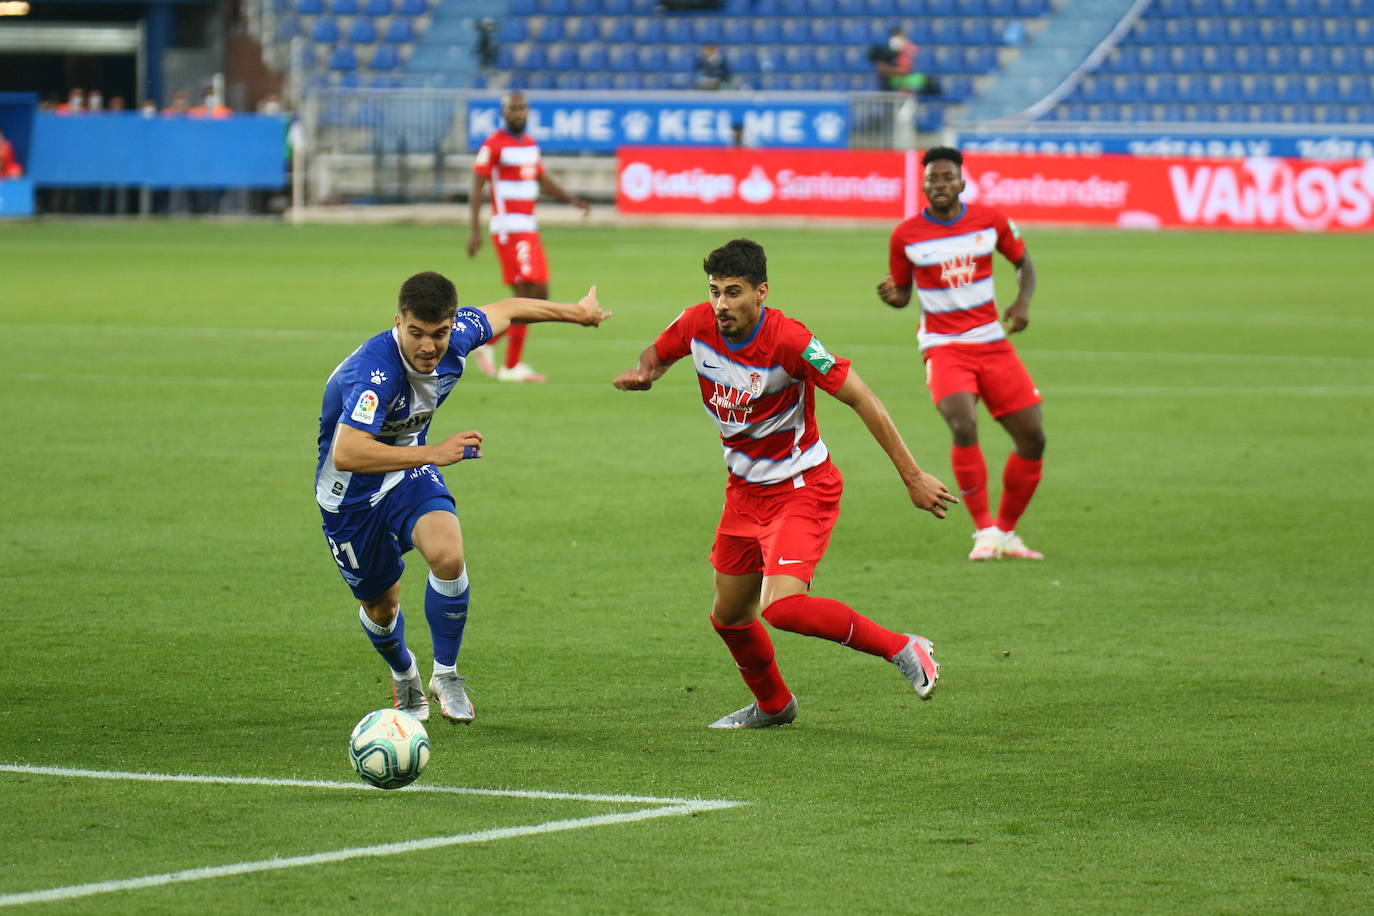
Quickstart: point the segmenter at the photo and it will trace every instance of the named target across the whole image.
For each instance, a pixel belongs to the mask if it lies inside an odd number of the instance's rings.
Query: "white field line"
[[[660,798],[650,796],[610,795],[432,786],[412,786],[397,791],[409,792],[424,791],[534,799],[659,804],[655,807],[591,817],[560,820],[400,842],[342,849],[307,855],[211,866],[137,877],[0,895],[0,907],[46,902],[223,877],[309,866],[359,858],[390,856],[445,847],[692,814],[742,805],[740,801]],[[359,783],[103,771],[0,764],[0,771],[37,775],[103,779],[305,788],[346,789],[370,788]]]

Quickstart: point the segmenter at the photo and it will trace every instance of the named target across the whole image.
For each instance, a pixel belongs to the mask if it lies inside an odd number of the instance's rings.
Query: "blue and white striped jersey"
[[[442,404],[464,371],[467,353],[491,340],[492,331],[486,315],[476,308],[460,308],[456,313],[448,348],[433,373],[420,373],[411,368],[402,355],[395,328],[368,339],[335,369],[326,383],[320,417],[315,495],[321,508],[331,512],[345,512],[374,506],[402,479],[406,471],[370,474],[339,471],[333,461],[333,446],[340,423],[374,434],[380,442],[398,446],[423,445],[434,411]]]

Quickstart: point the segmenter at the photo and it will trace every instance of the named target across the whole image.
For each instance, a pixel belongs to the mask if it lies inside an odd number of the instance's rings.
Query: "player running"
[[[470,196],[470,232],[466,250],[470,258],[476,255],[482,244],[480,217],[484,190],[490,182],[491,214],[488,227],[502,267],[503,281],[511,287],[515,296],[546,300],[549,294],[549,273],[535,216],[536,201],[541,190],[587,214],[590,208],[585,200],[567,192],[545,172],[537,143],[526,131],[529,107],[523,92],[511,91],[502,101],[503,126],[485,139],[475,158]],[[506,335],[507,342],[503,367],[497,369],[487,348],[475,352],[481,370],[503,382],[543,382],[547,378],[521,361],[528,328],[516,324]]]
[[[1015,530],[1041,479],[1045,438],[1041,418],[1041,396],[1007,336],[1028,327],[1030,302],[1036,286],[1036,272],[1016,225],[998,208],[959,201],[964,185],[960,150],[936,146],[922,154],[927,209],[897,226],[890,237],[889,273],[877,287],[880,298],[896,309],[908,305],[914,284],[923,311],[917,336],[933,401],[953,434],[951,457],[955,480],[976,528],[969,560],[980,561],[1004,558],[1043,560],[1043,554],[1027,547]],[[1013,439],[1013,449],[1003,470],[1003,494],[996,519],[990,516],[986,465],[978,442],[976,404],[980,397]],[[994,294],[992,254],[995,249],[1017,267],[1018,295],[999,320]]]
[[[775,663],[773,644],[757,615],[780,629],[830,640],[895,663],[922,700],[930,698],[940,675],[928,638],[887,630],[839,601],[808,595],[812,579],[838,517],[843,481],[821,439],[814,414],[816,386],[852,408],[894,464],[915,506],[944,519],[948,503],[958,502],[937,478],[920,470],[882,403],[844,359],[831,355],[803,324],[763,305],[769,291],[764,249],[754,241],[737,239],[710,253],[704,262],[711,300],[688,308],[640,355],[637,366],[620,374],[612,383],[620,390],[648,390],[677,360],[690,355],[707,412],[720,430],[728,473],[725,504],[710,557],[715,570],[715,599],[710,621],[733,657],[756,702],[712,723],[711,728],[761,728],[789,724],[797,715],[797,699],[786,686]]]
[[[427,721],[430,707],[415,657],[405,644],[405,622],[399,603],[402,555],[415,546],[429,567],[424,607],[433,642],[434,668],[428,687],[446,720],[470,724],[475,714],[456,666],[469,606],[470,591],[461,531],[454,502],[437,468],[481,457],[482,433],[470,429],[430,446],[425,439],[433,415],[465,371],[466,355],[515,323],[562,321],[595,327],[610,314],[600,309],[594,286],[577,305],[516,297],[477,308],[459,308],[454,284],[435,272],[412,275],[401,287],[394,327],[367,340],[334,370],[325,387],[320,420],[316,492],[328,544],[344,580],[360,603],[360,622],[370,641],[392,669],[394,706]]]

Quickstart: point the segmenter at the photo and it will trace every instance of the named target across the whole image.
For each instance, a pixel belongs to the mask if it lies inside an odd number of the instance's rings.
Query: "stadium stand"
[[[1374,123],[1374,0],[1155,0],[1115,48],[1044,116],[1047,120],[1070,121],[1362,124]]]
[[[664,12],[656,0],[270,0],[281,14],[274,31],[275,41],[294,44],[296,61],[307,73],[304,86],[405,86],[450,88],[612,90],[687,90],[702,43],[719,43],[732,69],[734,88],[772,91],[865,92],[879,88],[869,49],[885,41],[892,24],[902,23],[919,47],[916,69],[937,79],[939,93],[921,100],[918,130],[937,130],[952,115],[983,117],[999,90],[1020,91],[1021,100],[1006,112],[1024,109],[1027,91],[1037,100],[1078,66],[1072,90],[1038,116],[1047,121],[1374,124],[1374,0],[1153,0],[1092,69],[1081,67],[1103,32],[1122,22],[1130,0],[1097,0],[1095,24],[1080,10],[1058,15],[1050,0],[722,0],[718,9]],[[494,66],[480,69],[474,51],[480,17],[493,20]],[[1026,69],[1037,52],[1050,61],[1040,72]],[[998,81],[1007,61],[1015,61],[1010,77]]]

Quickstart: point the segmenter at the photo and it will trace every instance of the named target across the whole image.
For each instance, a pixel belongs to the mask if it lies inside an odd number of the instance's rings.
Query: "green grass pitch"
[[[15,912],[111,913],[264,912],[668,913],[1355,912],[1374,901],[1374,462],[1374,294],[1367,237],[1025,231],[1042,281],[1020,349],[1046,398],[1047,476],[1019,530],[1047,561],[970,565],[967,515],[940,522],[911,508],[892,469],[852,412],[822,395],[821,429],[847,479],[844,512],[814,587],[888,625],[935,638],[946,676],[932,703],[919,703],[890,666],[824,642],[775,632],[780,666],[802,703],[794,728],[721,734],[704,725],[747,702],[746,691],[708,622],[712,581],[706,559],[724,480],[718,443],[684,366],[647,393],[618,393],[609,383],[680,309],[705,297],[700,258],[734,234],[758,238],[771,254],[771,303],[807,323],[831,351],[848,357],[886,403],[921,464],[951,484],[947,434],[929,402],[913,340],[914,312],[886,309],[872,291],[885,270],[886,230],[558,228],[546,232],[557,298],[575,298],[594,282],[614,317],[599,329],[536,325],[526,351],[548,386],[501,386],[473,372],[438,414],[434,435],[480,428],[488,457],[446,471],[463,523],[475,598],[462,656],[479,714],[470,730],[435,721],[425,786],[742,801],[740,806],[549,832],[484,834],[650,808],[615,801],[210,782],[167,783],[55,776],[26,767],[350,783],[346,736],[363,712],[390,703],[387,671],[368,645],[322,538],[311,490],[320,392],[330,370],[363,339],[389,325],[399,282],[420,269],[448,272],[468,305],[504,296],[491,250],[469,262],[458,227],[308,227],[134,222],[0,226],[0,376],[6,408],[0,443],[0,619],[8,644],[0,674],[0,905],[29,892],[464,835],[474,842],[125,889],[15,908]],[[426,659],[422,563],[413,556],[403,593],[412,643]],[[984,414],[981,433],[996,492],[1009,440]],[[1015,287],[999,266],[1003,300]]]

